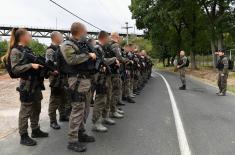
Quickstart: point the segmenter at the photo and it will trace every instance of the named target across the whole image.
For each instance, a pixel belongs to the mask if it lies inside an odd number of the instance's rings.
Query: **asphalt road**
[[[168,90],[162,78],[153,72],[153,78],[148,82],[141,95],[136,97],[137,104],[127,104],[124,108],[126,113],[125,118],[117,121],[117,125],[109,128],[109,132],[105,133],[94,133],[90,131],[91,128],[90,121],[87,126],[89,133],[96,137],[96,142],[87,145],[88,149],[84,155],[176,155],[181,154],[175,121],[175,117],[173,113]],[[178,88],[180,84],[179,77],[171,73],[162,73],[170,85],[174,94],[177,105],[184,129],[188,144],[193,155],[230,155],[235,154],[235,96],[229,95],[226,97],[219,97],[215,95],[217,89],[192,79],[188,79],[188,91],[179,91]],[[46,139],[38,139],[38,145],[35,147],[27,147],[19,145],[19,137],[17,133],[11,135],[0,141],[0,155],[48,155],[54,155],[77,154],[66,149],[67,141],[67,123],[62,123],[62,130],[56,131],[50,129],[48,120],[44,120],[40,122],[42,128],[50,133],[50,137]]]

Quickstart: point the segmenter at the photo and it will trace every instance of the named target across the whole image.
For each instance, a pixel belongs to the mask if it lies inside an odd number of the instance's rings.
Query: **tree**
[[[1,57],[7,52],[8,48],[8,44],[7,40],[2,40],[4,41],[0,41],[0,57]]]
[[[225,40],[230,47],[235,42],[233,42],[235,34],[234,17],[235,17],[234,4],[235,0],[166,0],[132,0],[131,3],[130,9],[132,13],[132,18],[136,19],[137,28],[141,29],[145,29],[147,35],[152,42],[153,50],[156,52],[160,59],[169,59],[170,56],[174,58],[177,52],[182,49],[189,51],[191,59],[191,64],[192,68],[197,69],[195,54],[202,53],[206,53],[210,47],[210,43],[213,55],[218,48],[223,48]],[[214,67],[216,62],[216,58],[214,55]]]
[[[233,31],[234,31],[234,10],[233,5],[235,1],[233,0],[198,0],[199,4],[201,4],[202,7],[207,17],[208,21],[208,28],[210,33],[211,45],[211,49],[213,57],[213,61],[214,67],[216,67],[217,57],[215,54],[216,50],[218,49],[222,49],[224,46],[224,33],[229,33]]]
[[[46,50],[47,46],[46,45],[41,43],[37,40],[32,40],[32,42],[30,44],[30,48],[32,48],[33,52],[37,55],[45,55]]]

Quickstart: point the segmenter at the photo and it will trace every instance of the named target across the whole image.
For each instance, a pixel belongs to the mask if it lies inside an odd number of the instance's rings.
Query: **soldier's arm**
[[[223,74],[227,74],[228,72],[229,65],[228,58],[224,57],[226,58],[223,58],[222,63],[224,64],[223,73]]]
[[[12,49],[10,57],[12,69],[12,72],[16,74],[20,74],[25,72],[32,68],[32,64],[31,63],[27,64],[21,64],[22,61],[24,57],[22,52],[21,52],[17,49],[13,48],[15,49]]]
[[[116,57],[112,57],[114,58],[104,58],[104,62],[106,65],[110,65],[114,63],[115,63],[116,59]]]
[[[54,62],[55,61],[54,58],[54,54],[56,52],[52,49],[47,49],[46,52],[46,60],[48,60]]]
[[[85,62],[90,59],[90,57],[88,53],[76,54],[76,50],[71,46],[73,45],[62,45],[61,47],[61,51],[64,57],[66,62],[70,65],[77,65],[82,63]]]
[[[113,53],[114,52],[116,57],[120,63],[125,63],[126,61],[126,59],[122,57],[121,53],[121,49],[120,49],[119,45],[115,44],[112,46]]]

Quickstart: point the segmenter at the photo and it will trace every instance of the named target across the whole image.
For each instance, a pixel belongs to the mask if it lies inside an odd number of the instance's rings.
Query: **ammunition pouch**
[[[17,90],[19,92],[20,96],[20,101],[24,103],[28,103],[33,102],[33,97],[34,99],[33,94],[33,93],[29,91],[21,89],[20,87],[17,87],[16,91]]]
[[[71,96],[71,101],[74,102],[85,102],[86,98],[86,97],[85,93],[81,93],[75,90],[74,91],[72,90],[69,91]]]
[[[99,83],[101,84],[96,84],[96,93],[99,94],[106,94],[108,89],[108,87],[104,84]]]
[[[53,88],[55,87],[51,88],[51,94],[55,96],[60,96],[61,94],[61,89],[59,88]]]

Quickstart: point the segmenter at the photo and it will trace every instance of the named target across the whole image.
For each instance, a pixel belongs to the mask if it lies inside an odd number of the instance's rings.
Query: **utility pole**
[[[124,27],[122,27],[122,29],[126,29],[126,36],[127,44],[129,44],[129,29],[134,28],[132,27],[128,27],[128,22],[124,23],[127,25]]]

